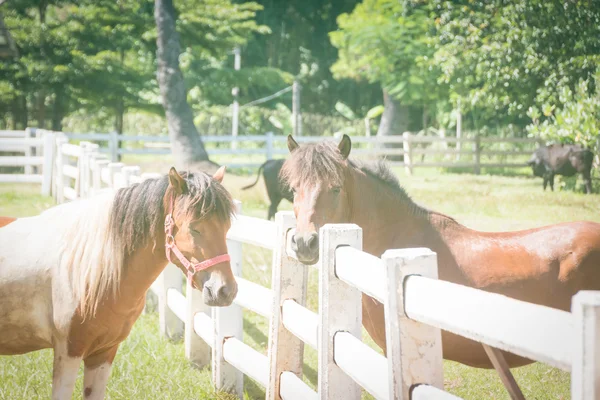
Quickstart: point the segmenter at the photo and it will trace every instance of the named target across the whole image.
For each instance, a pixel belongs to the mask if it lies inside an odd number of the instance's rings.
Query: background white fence
[[[295,224],[293,213],[279,212],[275,222],[239,215],[228,234],[228,248],[239,287],[238,295],[231,307],[213,308],[203,305],[200,292],[188,286],[183,294],[181,271],[172,265],[168,266],[150,290],[158,295],[161,332],[171,337],[184,336],[186,356],[200,366],[211,364],[215,387],[242,395],[243,373],[265,387],[268,399],[359,399],[362,387],[378,399],[434,399],[456,398],[443,391],[443,378],[441,329],[571,372],[573,399],[600,399],[600,292],[579,292],[573,299],[571,313],[519,301],[503,296],[437,280],[437,256],[428,249],[389,250],[380,258],[362,252],[362,230],[356,225],[325,225],[320,232],[319,291],[319,312],[315,313],[305,307],[307,287],[307,267],[298,262],[289,244]],[[100,190],[112,190],[143,180],[138,167],[129,167],[119,163],[109,163],[94,144],[84,143],[74,147],[59,136],[54,176],[59,200],[89,196]],[[363,292],[384,303],[387,334],[387,359],[361,341],[361,297]],[[243,259],[241,243],[248,243],[273,250],[272,289],[266,288],[241,278]],[[242,335],[242,307],[270,318],[267,355],[258,352],[244,343]],[[302,380],[304,343],[318,350],[318,384],[316,392]],[[63,161],[70,156],[76,167]],[[74,186],[63,184],[68,179]]]
[[[41,192],[45,195],[50,195],[51,191],[52,173],[52,163],[54,159],[55,139],[55,133],[42,130],[28,129],[24,131],[0,131],[0,152],[8,154],[0,156],[0,167],[23,167],[23,173],[0,173],[0,182],[17,183],[40,183],[42,187]]]
[[[408,173],[419,167],[451,167],[472,169],[477,174],[484,168],[509,168],[526,166],[526,159],[535,149],[539,141],[535,139],[486,137],[462,138],[418,135],[407,132],[402,135],[386,137],[353,137],[353,156],[366,159],[387,158],[390,163],[405,167]],[[286,138],[269,132],[264,135],[244,136],[203,136],[204,143],[210,156],[216,159],[223,159],[229,168],[256,167],[266,160],[287,155]],[[72,142],[85,141],[99,144],[99,152],[106,155],[111,162],[118,162],[121,155],[170,155],[170,145],[168,136],[134,135],[120,135],[113,133],[57,133]],[[40,138],[42,130],[28,129],[24,131],[1,131],[12,134],[11,138],[25,138],[27,134]],[[323,137],[305,137],[295,138],[300,142],[311,142],[323,140]],[[20,145],[19,151],[25,151],[25,156],[32,156],[31,151]],[[9,151],[8,142],[0,147],[0,151]]]

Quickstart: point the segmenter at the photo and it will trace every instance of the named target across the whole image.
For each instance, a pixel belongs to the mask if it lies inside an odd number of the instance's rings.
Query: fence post
[[[596,291],[579,291],[572,299],[571,311],[574,318],[574,333],[575,331],[573,361],[571,371],[571,398],[574,400],[590,400],[600,398],[600,292]]]
[[[266,135],[266,159],[269,160],[273,159],[273,136],[274,136],[273,132],[267,132]]]
[[[119,156],[118,152],[119,146],[119,140],[118,133],[115,131],[111,131],[109,134],[109,142],[110,158],[113,163],[119,162]]]
[[[301,105],[300,97],[301,89],[300,84],[295,80],[292,86],[292,108],[293,130],[293,135],[297,137],[298,136],[302,136],[302,130]]]
[[[129,186],[131,183],[131,177],[134,176],[140,176],[141,172],[140,167],[138,166],[126,166],[122,168],[123,182],[125,187]]]
[[[387,274],[386,281],[388,285],[387,292],[388,297],[385,306],[386,335],[388,368],[390,378],[389,385],[390,398],[398,400],[410,400],[409,394],[412,386],[418,384],[427,384],[443,390],[443,361],[442,357],[441,330],[409,319],[405,313],[405,307],[404,286],[406,277],[414,274],[437,279],[437,255],[429,249],[421,248],[414,249],[388,250],[383,254],[382,258]]]
[[[42,173],[43,175],[42,187],[41,191],[43,196],[50,196],[52,189],[52,179],[53,167],[55,160],[55,145],[56,141],[54,133],[50,132],[45,132],[44,138],[43,157],[44,157]]]
[[[412,135],[408,132],[404,132],[403,135],[404,162],[405,167],[405,171],[407,175],[411,176],[413,172],[413,162],[411,140]]]
[[[480,174],[480,167],[481,147],[481,142],[479,134],[476,134],[475,139],[474,145],[475,147],[474,152],[475,150],[475,158],[474,173],[478,175]]]
[[[80,179],[80,196],[85,198],[90,196],[92,184],[91,179],[91,162],[93,154],[98,151],[99,145],[89,142],[81,142],[80,169],[79,173]]]
[[[290,299],[301,305],[305,304],[306,299],[308,275],[308,267],[287,255],[286,250],[288,231],[296,225],[294,213],[286,211],[276,213],[275,220],[277,228],[277,234],[273,257],[272,283],[273,301],[269,332],[268,349],[268,357],[270,364],[269,384],[267,391],[266,400],[280,399],[280,376],[285,371],[293,372],[301,379],[303,364],[304,342],[291,333],[283,326],[282,317],[282,306],[284,301]]]
[[[326,224],[320,230],[320,262],[321,266],[319,277],[319,311],[320,321],[318,329],[318,393],[320,399],[329,400],[337,399],[356,400],[361,399],[361,388],[335,364],[334,358],[335,348],[334,336],[339,331],[346,331],[361,339],[362,313],[361,292],[357,289],[348,285],[337,278],[335,272],[335,250],[341,246],[350,246],[362,250],[362,229],[355,224]]]
[[[102,156],[102,158],[98,157],[99,158],[94,159],[92,169],[92,177],[94,193],[98,193],[102,188],[102,171],[103,167],[107,167],[109,165],[109,161]]]
[[[211,363],[212,351],[210,344],[206,343],[196,332],[194,326],[195,315],[201,313],[210,314],[211,308],[204,303],[202,295],[202,288],[198,289],[193,288],[190,280],[186,282],[186,319],[184,335],[185,357],[191,362],[199,368],[203,368]]]
[[[26,139],[30,139],[34,138],[35,134],[35,129],[31,128],[26,128],[25,131],[25,137],[26,141],[25,144],[24,149],[24,153],[25,157],[31,157],[32,155],[32,149],[34,146],[30,144]],[[25,165],[27,166],[24,166],[24,174],[29,175],[33,174],[33,166],[29,165]]]
[[[67,138],[62,135],[57,138],[56,143],[56,170],[55,174],[56,190],[56,195],[55,197],[58,204],[64,203],[64,175],[63,168],[65,163],[64,154],[62,150],[62,145],[68,142]]]
[[[228,307],[212,307],[212,316],[215,330],[214,335],[215,342],[212,347],[212,364],[213,382],[217,389],[228,391],[235,393],[239,398],[243,398],[243,373],[226,362],[223,357],[223,346],[226,339],[232,337],[242,340],[243,330],[243,321],[242,308],[235,304],[233,304]],[[231,258],[231,268],[234,276],[242,276],[242,243],[237,241],[227,240],[228,252]],[[241,203],[236,201],[237,214],[241,214],[242,210]]]
[[[184,324],[173,312],[168,305],[168,290],[173,287],[175,290],[182,291],[182,273],[180,269],[173,264],[169,263],[159,277],[160,281],[159,304],[158,303],[160,332],[167,337],[171,339],[177,339],[182,336],[184,328]]]
[[[110,187],[114,189],[118,189],[120,184],[117,180],[117,174],[122,171],[120,170],[124,167],[124,163],[114,163],[112,162],[108,164],[109,173],[109,177]]]

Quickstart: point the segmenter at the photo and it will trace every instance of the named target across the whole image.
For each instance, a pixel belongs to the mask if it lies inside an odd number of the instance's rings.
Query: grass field
[[[400,173],[401,182],[416,201],[430,208],[452,215],[468,227],[489,231],[523,229],[564,221],[585,220],[600,221],[600,195],[587,196],[571,192],[541,192],[541,181],[519,176],[514,177],[459,174],[444,174],[419,171],[416,176],[406,177]],[[112,399],[201,399],[230,398],[225,394],[214,393],[211,388],[209,370],[196,371],[183,357],[183,343],[172,343],[158,336],[158,319],[155,313],[141,317],[119,351],[106,395]],[[49,398],[51,387],[51,350],[13,357],[0,357],[0,399]],[[451,362],[445,362],[445,386],[447,390],[466,399],[509,399],[494,371],[477,370]],[[569,374],[536,362],[536,364],[512,370],[528,399],[565,399],[569,398]],[[0,185],[0,215],[24,216],[33,215],[52,205],[51,199],[36,195],[40,187],[25,185]],[[225,184],[235,197],[242,200],[245,214],[265,218],[267,210],[266,196],[261,182],[254,190],[240,191],[240,187],[252,181],[254,177],[227,175]],[[244,245],[244,277],[266,286],[270,285],[271,252]],[[266,347],[268,321],[247,311],[244,315],[244,342],[264,352]],[[305,380],[314,386],[316,382],[316,354],[308,348],[305,352]],[[317,308],[316,270],[310,272],[309,308]],[[264,391],[246,378],[246,397],[251,399],[264,397]],[[81,398],[81,377],[78,381],[77,398]],[[283,202],[280,209],[290,209],[289,203]]]

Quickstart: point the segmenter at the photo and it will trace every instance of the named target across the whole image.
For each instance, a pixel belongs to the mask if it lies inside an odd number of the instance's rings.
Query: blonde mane
[[[57,217],[64,219],[68,228],[61,232],[63,246],[61,250],[60,263],[59,267],[63,271],[67,271],[71,286],[72,295],[76,302],[83,319],[94,316],[102,300],[108,295],[116,296],[124,265],[124,249],[117,236],[111,234],[110,227],[110,216],[114,199],[114,192],[109,192],[87,199],[65,204],[50,210],[47,212],[58,212]]]

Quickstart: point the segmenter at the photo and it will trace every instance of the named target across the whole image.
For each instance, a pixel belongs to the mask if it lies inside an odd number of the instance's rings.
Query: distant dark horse
[[[279,177],[279,173],[285,160],[283,159],[278,159],[274,160],[268,160],[259,167],[258,174],[255,182],[242,188],[243,191],[256,185],[260,179],[261,171],[262,169],[266,188],[271,203],[268,212],[268,220],[272,219],[276,213],[279,203],[283,198],[293,203],[293,195],[288,186]]]
[[[552,191],[554,191],[554,175],[560,175],[569,177],[581,173],[585,182],[585,190],[587,194],[592,193],[592,184],[591,173],[594,155],[591,150],[577,145],[554,144],[549,146],[541,146],[534,152],[528,163],[532,168],[534,176],[543,177],[543,189],[545,190],[549,182]]]

